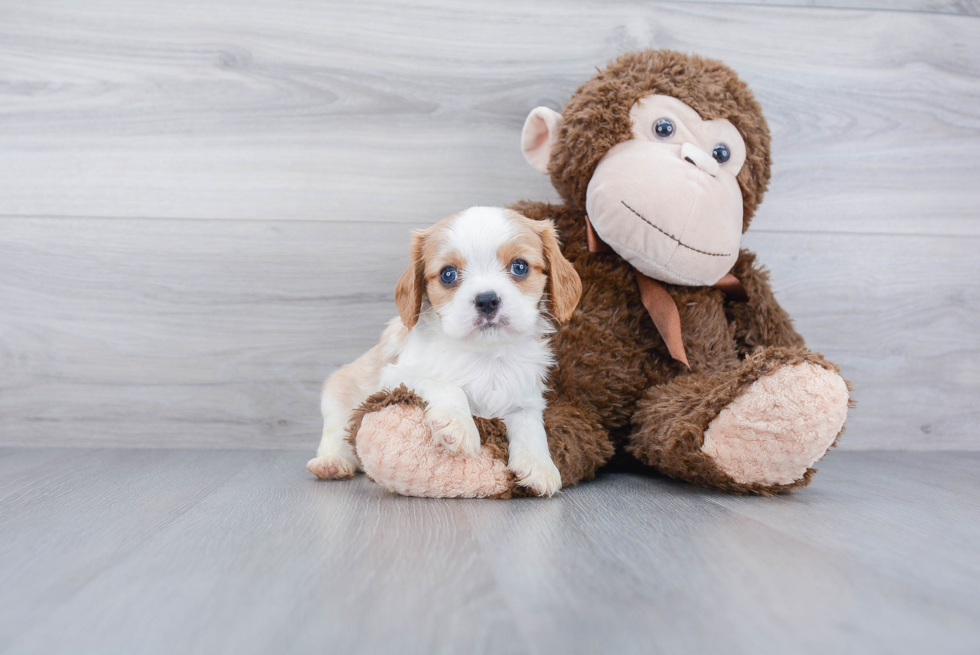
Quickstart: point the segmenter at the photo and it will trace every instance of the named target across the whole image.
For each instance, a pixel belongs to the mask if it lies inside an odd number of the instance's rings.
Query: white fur
[[[560,474],[550,458],[543,422],[545,378],[554,361],[548,342],[551,325],[544,317],[543,300],[524,294],[497,256],[498,249],[516,235],[515,227],[509,215],[501,209],[477,207],[459,214],[446,228],[433,234],[442,250],[459,252],[466,263],[451,299],[436,310],[425,300],[417,324],[409,331],[397,317],[389,325],[378,346],[351,365],[338,371],[325,384],[321,405],[324,416],[324,434],[316,457],[307,467],[321,477],[350,477],[357,463],[343,434],[351,413],[372,392],[405,384],[427,402],[425,417],[435,439],[449,449],[475,455],[480,449],[479,435],[472,415],[505,420],[510,453],[509,466],[520,482],[541,494],[551,495],[561,487]],[[473,301],[477,294],[493,291],[500,299],[499,311],[489,320],[478,312]]]

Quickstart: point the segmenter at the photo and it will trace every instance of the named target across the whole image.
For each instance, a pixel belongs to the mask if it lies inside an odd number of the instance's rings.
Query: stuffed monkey
[[[561,114],[541,106],[530,112],[522,131],[522,148],[528,163],[551,179],[564,204],[521,201],[512,207],[531,219],[552,219],[562,235],[564,254],[580,274],[584,289],[578,309],[552,336],[557,364],[551,375],[545,423],[552,455],[565,487],[590,479],[617,452],[649,470],[722,491],[770,495],[809,484],[817,462],[841,434],[850,402],[848,386],[836,366],[808,348],[773,295],[766,273],[740,244],[770,178],[770,134],[758,102],[733,71],[718,61],[671,51],[649,50],[622,55],[575,92]],[[434,445],[421,422],[421,400],[405,388],[373,395],[355,415],[350,431],[363,469],[378,483],[403,495],[509,497],[524,492],[508,470],[505,428],[500,421],[479,421],[485,448],[478,458],[451,454]]]

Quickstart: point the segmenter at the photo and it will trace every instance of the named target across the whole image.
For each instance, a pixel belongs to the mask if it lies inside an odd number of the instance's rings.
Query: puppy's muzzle
[[[477,310],[488,318],[493,316],[499,308],[500,303],[500,299],[495,292],[487,292],[476,295],[474,302]]]

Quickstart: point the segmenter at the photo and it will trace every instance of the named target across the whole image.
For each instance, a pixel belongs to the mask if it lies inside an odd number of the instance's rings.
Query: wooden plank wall
[[[313,448],[318,437],[318,387],[326,375],[370,346],[393,311],[392,288],[405,263],[408,232],[468,205],[556,198],[547,180],[525,165],[518,148],[523,117],[539,103],[558,109],[594,69],[627,49],[668,47],[724,59],[746,78],[765,107],[774,136],[774,182],[745,242],[770,266],[778,296],[813,346],[841,364],[859,399],[841,448],[978,449],[980,378],[980,15],[977,2],[849,0],[741,2],[396,2],[90,0],[84,3],[0,2],[0,444]]]

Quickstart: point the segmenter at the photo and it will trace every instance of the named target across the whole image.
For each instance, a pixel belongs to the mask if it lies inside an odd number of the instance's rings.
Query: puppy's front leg
[[[551,496],[561,488],[561,476],[550,455],[543,419],[543,407],[534,407],[520,410],[504,417],[507,428],[507,436],[509,444],[509,458],[508,467],[516,476],[519,485],[528,487],[538,494]]]
[[[323,415],[324,425],[321,440],[315,457],[307,463],[308,470],[321,479],[345,479],[353,477],[358,468],[357,459],[352,446],[347,440],[346,427],[353,409],[333,392],[329,380],[321,398],[321,411]]]
[[[451,451],[476,456],[480,449],[480,439],[478,430],[474,421],[468,399],[461,387],[427,378],[418,378],[404,382],[426,401],[425,420],[431,431],[435,441]]]

